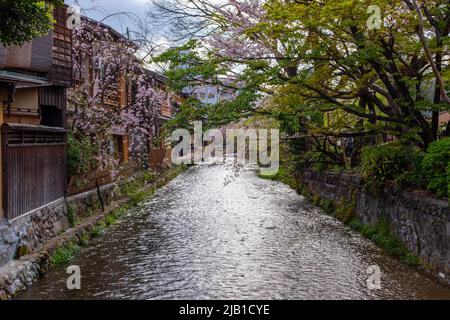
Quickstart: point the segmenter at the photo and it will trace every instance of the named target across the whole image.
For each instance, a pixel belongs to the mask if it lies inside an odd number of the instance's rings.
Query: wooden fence
[[[10,125],[4,124],[2,128],[3,192],[3,207],[9,220],[19,217],[33,210],[64,197],[66,181],[65,129],[22,125]]]
[[[171,149],[170,149],[162,147],[160,148],[151,149],[150,154],[149,160],[150,166],[153,169],[157,169],[166,166],[170,164],[170,157]]]
[[[122,164],[120,170],[116,175],[112,175],[111,171],[106,170],[102,171],[94,169],[87,173],[77,175],[71,178],[69,182],[67,195],[70,196],[93,190],[98,186],[103,186],[133,175],[139,168],[136,163],[132,162],[128,162],[127,164]]]
[[[126,163],[122,163],[118,169],[118,172],[113,176],[110,171],[94,169],[85,174],[81,174],[71,177],[69,182],[67,196],[71,196],[93,190],[98,186],[103,186],[120,180],[131,176],[138,171],[142,169],[142,165],[134,161],[131,161]],[[170,155],[171,149],[163,148],[155,148],[150,151],[149,156],[149,164],[151,169],[156,170],[166,166],[170,165]]]

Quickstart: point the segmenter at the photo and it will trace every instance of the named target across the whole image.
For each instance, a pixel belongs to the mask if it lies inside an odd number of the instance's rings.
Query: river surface
[[[280,183],[261,179],[250,169],[240,169],[225,166],[197,166],[182,174],[137,208],[129,211],[119,223],[106,231],[104,235],[89,242],[70,264],[81,266],[81,290],[69,291],[66,285],[68,275],[65,268],[56,268],[44,276],[18,298],[23,299],[437,299],[450,299],[450,291],[415,270],[405,266],[379,249],[369,241],[312,205],[290,188]],[[381,271],[381,290],[368,290],[368,267],[378,265]]]

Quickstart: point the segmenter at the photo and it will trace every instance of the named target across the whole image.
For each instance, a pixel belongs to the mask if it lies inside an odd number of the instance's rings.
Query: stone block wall
[[[63,230],[68,229],[68,221],[66,215],[66,208],[64,198],[38,209],[28,215],[15,220],[11,222],[4,222],[0,227],[0,267],[4,265],[16,257],[20,257],[32,252],[47,241],[56,236]]]

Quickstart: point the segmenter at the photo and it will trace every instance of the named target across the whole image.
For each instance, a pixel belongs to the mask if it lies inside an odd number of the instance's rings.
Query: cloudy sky
[[[125,12],[135,15],[142,19],[144,19],[146,15],[145,13],[151,9],[150,0],[73,0],[65,0],[66,4],[73,5],[78,2],[83,14],[97,20],[102,20],[106,17],[114,13]],[[134,19],[122,15],[109,18],[104,22],[112,26],[120,32],[125,33],[127,27],[133,28]]]

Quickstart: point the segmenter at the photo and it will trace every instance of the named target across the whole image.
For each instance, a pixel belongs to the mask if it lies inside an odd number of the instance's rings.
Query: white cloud
[[[139,19],[145,19],[146,13],[150,8],[151,4],[151,0],[69,0],[64,1],[69,5],[74,5],[77,1],[84,14],[91,18],[99,21],[110,15],[115,13],[126,12],[134,15],[130,17],[125,15],[113,16],[104,21],[104,22],[123,34],[125,34],[128,27],[131,31],[136,30],[136,21]],[[151,35],[152,41],[156,43],[158,46],[165,47],[169,46],[169,42],[165,36],[166,32],[164,30],[160,30],[158,26],[152,26],[151,28],[153,35]]]

